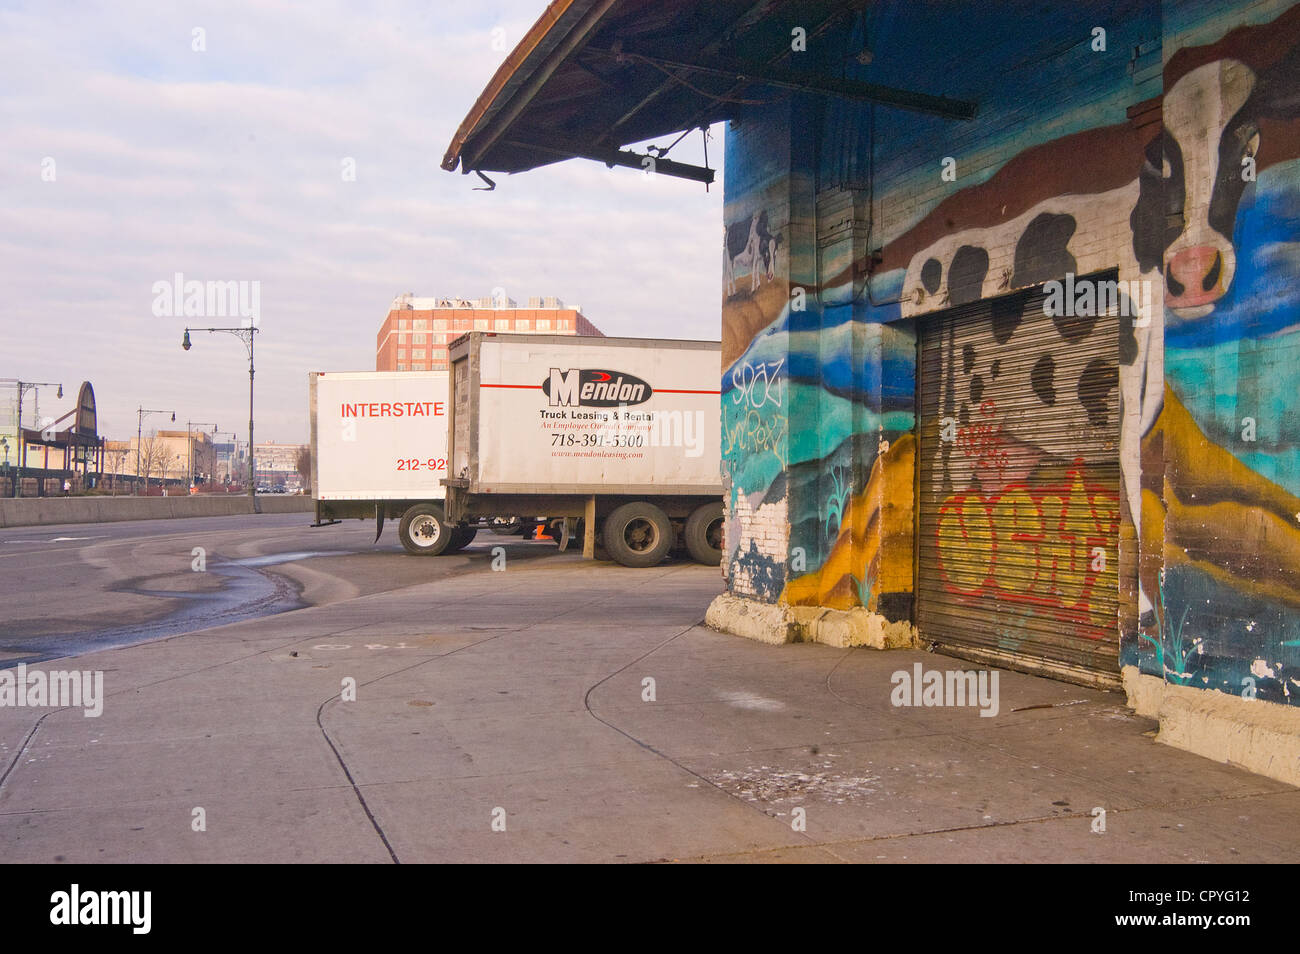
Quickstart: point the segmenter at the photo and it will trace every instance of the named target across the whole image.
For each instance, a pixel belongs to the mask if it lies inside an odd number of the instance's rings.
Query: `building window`
[[[536,323],[536,330],[540,332],[543,331],[549,331],[551,326],[550,319],[538,319]]]
[[[396,366],[398,371],[403,371],[407,370],[407,365],[400,363]]]
[[[516,330],[525,331],[529,331],[530,322],[526,319],[516,319],[515,326]]]
[[[446,319],[435,319],[433,322],[433,330],[444,330],[448,327],[448,323]]]
[[[414,349],[411,354],[412,360],[422,362],[426,359],[426,353],[424,349]]]
[[[489,319],[475,319],[474,326],[477,331],[485,331],[489,329]]]
[[[423,334],[415,334],[413,337],[413,344],[424,344],[426,340],[426,336]]]
[[[557,326],[558,330],[566,331],[571,329],[571,324],[569,320],[565,319],[557,320]]]
[[[495,319],[495,329],[499,331],[508,331],[510,327],[510,319]]]
[[[405,349],[398,349],[397,354],[397,359],[400,361],[407,359],[407,353]]]
[[[408,330],[410,327],[410,323],[409,319],[401,319],[399,322],[399,330]]]
[[[415,330],[426,330],[428,326],[428,323],[426,319],[416,319],[413,326]]]

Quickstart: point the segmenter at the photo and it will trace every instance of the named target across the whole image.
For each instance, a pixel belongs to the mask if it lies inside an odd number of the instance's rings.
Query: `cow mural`
[[[735,277],[762,256],[757,207],[774,208],[772,177],[746,182],[744,160],[728,155],[728,206],[746,210],[729,225],[724,325],[724,447],[734,512],[744,513],[728,560],[759,599],[837,608],[866,607],[893,620],[912,613],[912,479],[915,460],[915,318],[1075,276],[1117,272],[1120,331],[1113,364],[1102,369],[1072,359],[1072,345],[1093,330],[1088,323],[1056,317],[1056,338],[1032,344],[1045,353],[1023,385],[1045,415],[1061,412],[1060,395],[1097,393],[1082,377],[1113,381],[1113,404],[1077,408],[1083,425],[1100,414],[1119,414],[1122,520],[1141,548],[1124,579],[1135,615],[1124,623],[1120,659],[1175,682],[1237,692],[1245,679],[1265,699],[1300,701],[1300,257],[1300,7],[1215,31],[1207,23],[1233,14],[1200,6],[1164,29],[1202,38],[1165,56],[1162,93],[1152,102],[1130,102],[1128,124],[1081,128],[1030,146],[916,219],[892,213],[890,181],[875,182],[879,219],[905,226],[882,236],[873,262],[823,255],[815,284],[803,281],[811,302],[803,314],[775,295],[759,310],[736,293]],[[1001,311],[995,338],[1017,348],[1024,316]],[[774,551],[765,530],[769,512],[788,522],[788,545]],[[747,383],[765,372],[764,396],[778,387],[782,403],[756,406]],[[1032,432],[1032,415],[1013,425]],[[800,234],[817,234],[810,219]]]
[[[736,222],[724,228],[724,281],[727,297],[737,294],[736,275],[748,272],[750,276],[750,293],[757,291],[764,277],[771,281],[775,276],[776,256],[783,236],[770,230],[767,210],[760,210],[751,215],[748,222]]]

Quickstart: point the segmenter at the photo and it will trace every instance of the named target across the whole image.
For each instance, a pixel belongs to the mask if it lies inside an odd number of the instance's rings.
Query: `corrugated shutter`
[[[977,303],[930,318],[921,328],[919,511],[917,624],[921,639],[942,652],[1086,683],[1114,684],[1118,678],[1118,535],[1120,515],[1119,422],[1119,316],[1049,318],[1041,290]]]

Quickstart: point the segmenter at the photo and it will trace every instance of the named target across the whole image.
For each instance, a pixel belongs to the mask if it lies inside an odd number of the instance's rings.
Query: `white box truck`
[[[720,346],[719,342],[472,332],[450,343],[451,382],[444,532],[477,518],[541,515],[564,519],[562,541],[582,525],[585,555],[593,556],[598,533],[609,556],[627,566],[654,566],[679,544],[700,562],[717,566],[721,559],[723,516],[720,470]]]
[[[457,551],[473,540],[476,531],[470,527],[447,527],[441,505],[446,492],[440,482],[447,472],[448,372],[314,372],[309,375],[311,479],[317,527],[349,518],[375,518],[377,540],[386,519],[399,519],[399,539],[409,553],[428,555]]]

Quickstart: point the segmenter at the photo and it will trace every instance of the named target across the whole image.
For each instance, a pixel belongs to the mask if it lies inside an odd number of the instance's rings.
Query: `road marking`
[[[64,542],[97,539],[103,538],[99,536],[87,536],[85,537],[60,537],[45,539],[16,539],[4,540],[3,543],[43,543]]]

